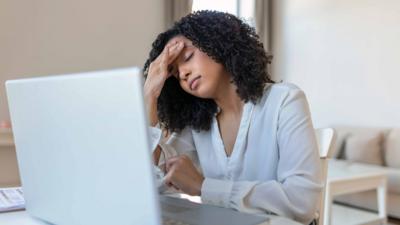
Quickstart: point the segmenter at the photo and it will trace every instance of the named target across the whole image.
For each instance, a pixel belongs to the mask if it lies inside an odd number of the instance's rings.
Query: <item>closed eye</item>
[[[194,54],[194,52],[191,52],[190,55],[188,55],[185,59],[184,57],[183,62],[186,62],[190,60]],[[176,69],[176,77],[179,81],[180,80],[180,76],[179,69]]]
[[[192,52],[189,56],[185,58],[184,62],[185,62],[189,61],[192,57],[194,53]]]

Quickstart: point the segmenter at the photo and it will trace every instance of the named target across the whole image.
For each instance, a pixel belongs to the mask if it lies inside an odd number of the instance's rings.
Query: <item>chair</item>
[[[332,158],[333,150],[333,144],[335,143],[336,137],[336,133],[334,129],[330,128],[321,128],[315,130],[316,137],[318,145],[321,164],[322,174],[322,178],[324,186],[323,188],[322,195],[320,203],[318,221],[318,225],[327,225],[329,224],[325,224],[324,220],[325,208],[325,196],[327,179],[328,167],[328,159]]]

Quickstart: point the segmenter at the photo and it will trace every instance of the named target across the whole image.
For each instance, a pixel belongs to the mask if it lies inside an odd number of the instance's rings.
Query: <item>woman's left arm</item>
[[[291,218],[304,223],[309,223],[314,217],[317,209],[321,194],[322,186],[320,170],[320,162],[317,144],[307,101],[304,94],[299,88],[289,90],[280,109],[277,131],[277,139],[279,151],[279,159],[277,171],[277,180],[272,180],[264,182],[252,181],[233,181],[219,180],[206,178],[203,183],[201,191],[203,202],[228,207],[247,212],[270,212]]]

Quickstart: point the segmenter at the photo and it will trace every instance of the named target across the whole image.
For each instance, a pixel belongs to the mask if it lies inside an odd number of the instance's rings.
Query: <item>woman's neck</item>
[[[229,82],[228,82],[224,85],[220,85],[217,92],[215,97],[214,100],[220,109],[222,114],[231,114],[240,116],[242,112],[244,103],[240,97],[238,95],[236,91],[236,87],[233,83]]]

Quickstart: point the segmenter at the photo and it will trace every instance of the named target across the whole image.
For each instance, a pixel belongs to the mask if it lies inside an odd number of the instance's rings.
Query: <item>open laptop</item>
[[[181,199],[159,196],[155,184],[149,144],[147,121],[142,94],[143,80],[139,68],[125,68],[106,71],[99,71],[57,76],[7,81],[6,87],[22,184],[26,202],[27,211],[33,216],[52,224],[79,225],[108,225],[112,224],[125,225],[163,225],[163,217],[168,219],[169,223],[180,221],[187,224],[225,225],[267,224],[268,220],[264,217],[242,213],[229,209],[194,203]]]

